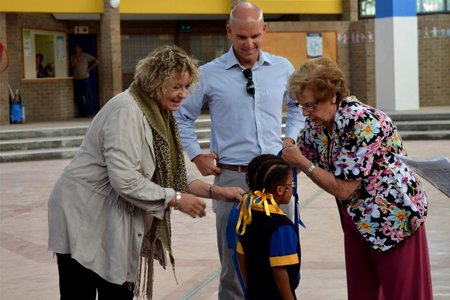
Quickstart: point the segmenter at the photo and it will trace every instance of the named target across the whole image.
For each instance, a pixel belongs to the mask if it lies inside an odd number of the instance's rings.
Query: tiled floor
[[[31,299],[58,299],[58,278],[55,260],[47,250],[47,198],[54,183],[68,160],[43,161],[0,164],[0,299],[10,300]],[[310,300],[331,300],[346,299],[346,285],[344,265],[342,235],[337,210],[333,198],[321,190],[302,174],[299,178],[302,209],[301,213],[307,229],[301,229],[301,238],[303,258],[301,285],[297,290],[298,298]],[[173,240],[176,263],[176,273],[180,285],[176,284],[171,268],[165,270],[155,265],[155,299],[197,299],[208,300],[217,299],[218,274],[219,266],[216,248],[214,214],[208,204],[208,215],[201,219],[192,219],[179,212],[174,212],[173,223]],[[429,198],[429,213],[427,228],[435,299],[439,300],[450,299],[450,199],[425,182]],[[450,157],[450,141],[408,141],[404,143],[411,157],[430,158],[439,155]],[[188,163],[190,172],[196,171],[192,165]]]

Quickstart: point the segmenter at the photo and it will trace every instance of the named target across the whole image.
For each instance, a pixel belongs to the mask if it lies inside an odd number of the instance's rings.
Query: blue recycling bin
[[[10,123],[23,123],[23,107],[22,103],[11,103],[10,106]]]

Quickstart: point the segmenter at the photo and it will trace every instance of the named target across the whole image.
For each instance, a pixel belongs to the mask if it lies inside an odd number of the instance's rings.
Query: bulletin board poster
[[[314,33],[307,33],[306,36],[307,56],[307,58],[315,58],[322,57],[323,55],[323,44],[322,35],[319,31]]]
[[[31,55],[31,49],[32,51],[31,43],[32,43],[31,39],[31,35],[29,30],[23,30],[23,52],[25,57],[30,57]]]
[[[264,41],[263,50],[273,54],[283,56],[290,60],[296,70],[304,62],[309,59],[317,57],[328,57],[337,62],[337,33],[333,31],[270,31],[266,33]]]

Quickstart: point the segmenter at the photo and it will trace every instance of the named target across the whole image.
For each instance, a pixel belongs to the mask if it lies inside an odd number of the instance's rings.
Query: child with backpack
[[[238,262],[244,285],[246,299],[296,299],[295,290],[299,283],[300,277],[300,263],[301,259],[298,229],[279,207],[280,204],[288,204],[292,196],[292,184],[293,180],[291,167],[279,157],[269,154],[264,154],[254,158],[248,166],[247,179],[250,190],[242,199],[238,205],[239,213],[236,229],[238,235],[237,252]]]

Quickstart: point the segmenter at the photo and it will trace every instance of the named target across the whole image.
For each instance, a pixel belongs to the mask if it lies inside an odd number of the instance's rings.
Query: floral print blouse
[[[298,145],[304,156],[320,167],[332,173],[338,178],[345,180],[352,180],[361,179],[361,183],[352,196],[342,203],[360,232],[374,250],[386,251],[410,236],[424,223],[427,213],[427,198],[424,190],[420,182],[406,165],[393,154],[401,154],[406,155],[401,139],[393,122],[385,113],[361,102],[352,96],[345,99],[339,105],[334,121],[334,131],[329,133],[327,129],[315,127],[308,119],[300,139]]]

